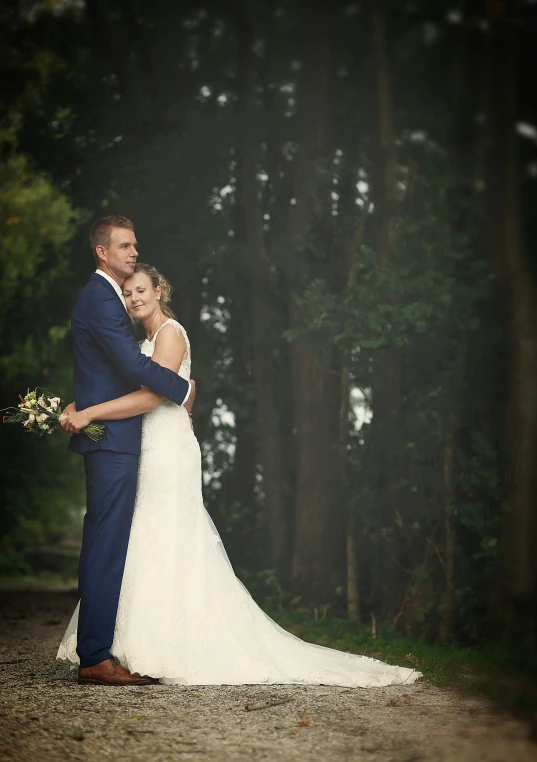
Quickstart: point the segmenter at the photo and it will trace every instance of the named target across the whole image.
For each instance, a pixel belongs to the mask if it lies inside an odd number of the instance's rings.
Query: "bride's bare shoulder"
[[[180,325],[177,321],[171,319],[164,323],[159,330],[155,338],[155,350],[167,352],[180,350],[183,354],[187,348],[186,338]]]

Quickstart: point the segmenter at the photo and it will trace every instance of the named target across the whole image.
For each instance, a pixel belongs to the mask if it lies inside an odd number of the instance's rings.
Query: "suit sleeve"
[[[161,366],[142,354],[134,336],[125,321],[124,309],[117,297],[111,297],[89,307],[87,315],[87,325],[91,335],[123,375],[138,382],[179,405],[183,404],[190,395],[190,383],[170,370]]]

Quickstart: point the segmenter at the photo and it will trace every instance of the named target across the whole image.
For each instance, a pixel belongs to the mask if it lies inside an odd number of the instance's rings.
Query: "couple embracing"
[[[66,409],[61,426],[72,435],[69,449],[83,456],[88,491],[79,568],[78,603],[56,656],[79,667],[78,683],[102,685],[148,685],[156,682],[180,685],[263,684],[319,684],[367,688],[414,682],[421,675],[415,670],[388,665],[377,660],[306,643],[282,629],[260,609],[234,573],[216,529],[202,502],[201,452],[191,424],[190,414],[195,395],[195,384],[190,379],[191,357],[188,336],[169,308],[171,286],[153,267],[137,263],[137,245],[132,223],[125,217],[106,217],[94,223],[89,239],[98,268],[79,295],[72,316],[75,403]],[[90,421],[106,422],[106,435],[98,444],[79,433]],[[131,327],[136,318],[145,328],[146,339],[138,345]]]

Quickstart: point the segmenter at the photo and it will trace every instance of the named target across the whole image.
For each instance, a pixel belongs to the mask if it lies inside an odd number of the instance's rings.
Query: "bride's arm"
[[[143,386],[140,390],[109,401],[92,406],[77,412],[68,414],[68,421],[62,421],[73,427],[77,433],[92,421],[117,420],[128,418],[145,413],[155,408],[164,397]],[[182,361],[187,357],[188,351],[184,337],[171,325],[165,325],[158,334],[152,359],[160,365],[177,373]]]

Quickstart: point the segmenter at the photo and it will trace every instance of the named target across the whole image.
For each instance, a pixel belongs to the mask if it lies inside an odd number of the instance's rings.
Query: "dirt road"
[[[44,592],[4,592],[0,594],[0,759],[21,762],[128,760],[132,762],[233,762],[246,759],[292,762],[472,762],[529,762],[537,759],[537,747],[528,740],[528,727],[507,715],[497,713],[487,701],[436,688],[425,680],[409,687],[368,690],[320,687],[261,686],[109,688],[77,686],[74,673],[53,658],[75,601],[72,593]]]

